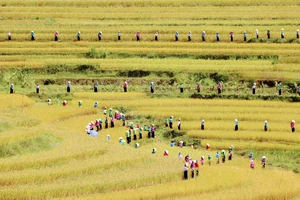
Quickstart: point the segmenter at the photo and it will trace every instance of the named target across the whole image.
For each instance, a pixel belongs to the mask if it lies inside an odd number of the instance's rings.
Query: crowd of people
[[[201,36],[202,41],[205,42],[206,40],[207,35],[205,31],[202,31]],[[141,34],[138,30],[135,35],[136,41],[140,41],[141,39]],[[229,35],[230,41],[233,42],[234,40],[234,32],[230,30]],[[59,39],[59,32],[55,30],[54,37],[54,41],[58,41]],[[101,41],[103,36],[102,31],[97,32],[98,40]],[[190,30],[187,35],[187,41],[191,41],[192,39],[192,33]],[[220,41],[221,36],[219,32],[216,32],[215,35],[216,41]],[[285,38],[285,32],[283,28],[280,32],[280,38],[283,39]],[[174,39],[175,41],[179,41],[179,33],[176,31],[174,35]],[[269,28],[266,32],[267,39],[271,39],[271,32]],[[154,36],[154,40],[157,41],[159,40],[159,33],[155,31]],[[255,31],[255,35],[256,39],[260,38],[259,30],[257,28]],[[36,39],[34,31],[31,31],[30,36],[31,36],[31,40],[35,40]],[[78,41],[82,40],[81,39],[81,34],[79,30],[76,35]],[[246,43],[247,40],[247,33],[245,30],[243,33],[243,38]],[[117,40],[120,41],[121,39],[121,31],[118,31],[117,36]],[[8,35],[8,40],[12,40],[12,34],[9,30],[7,37]],[[299,39],[299,29],[297,29],[296,32],[296,38]]]

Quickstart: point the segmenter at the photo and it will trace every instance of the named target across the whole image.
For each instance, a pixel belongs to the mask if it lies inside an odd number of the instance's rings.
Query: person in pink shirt
[[[293,132],[295,132],[295,121],[293,119],[290,124],[291,130]]]
[[[139,41],[140,41],[140,34],[139,30],[136,34],[136,40]]]
[[[222,83],[220,81],[217,86],[218,92],[218,94],[221,94],[222,90]]]
[[[55,41],[58,41],[58,38],[59,34],[57,30],[54,35]]]

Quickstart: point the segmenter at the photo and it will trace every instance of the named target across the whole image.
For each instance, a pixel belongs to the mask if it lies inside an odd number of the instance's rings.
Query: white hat
[[[168,151],[166,149],[165,152],[166,153],[168,154]]]
[[[88,125],[91,125],[91,123],[88,123]]]
[[[180,118],[177,119],[180,121]]]
[[[204,159],[204,156],[201,156],[202,159]]]
[[[202,32],[205,33],[205,31]]]
[[[80,33],[80,31],[77,32]]]
[[[252,83],[255,85],[256,85],[256,83]]]
[[[222,150],[222,152],[225,152],[225,150]]]
[[[295,120],[293,120],[291,121],[295,123]]]
[[[262,158],[266,158],[266,156],[262,156]]]
[[[112,108],[109,109],[112,110]]]
[[[235,121],[238,121],[236,118]]]
[[[67,82],[70,83],[70,81]]]
[[[154,124],[151,125],[154,126]]]
[[[208,142],[207,145],[208,146],[210,146]]]
[[[267,122],[267,120],[264,121]]]
[[[255,30],[258,31],[258,29]]]
[[[283,27],[282,30],[284,30]]]
[[[246,33],[246,31],[243,32]]]
[[[10,85],[15,85],[13,83]]]
[[[35,31],[30,31],[33,32]]]
[[[127,81],[124,82],[127,83]]]
[[[122,139],[122,137],[118,138],[121,139]]]
[[[183,143],[183,141],[178,142],[181,143]]]
[[[139,145],[139,143],[134,144],[138,147]]]
[[[156,148],[153,148],[153,151],[156,151]]]
[[[93,121],[91,121],[91,124],[93,124]]]

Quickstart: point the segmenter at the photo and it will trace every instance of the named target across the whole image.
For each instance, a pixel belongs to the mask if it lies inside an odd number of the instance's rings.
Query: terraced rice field
[[[150,98],[141,93],[100,93],[96,94],[84,93],[74,93],[74,99],[65,108],[61,105],[54,105],[50,106],[46,103],[31,103],[22,108],[16,95],[1,95],[2,99],[16,98],[15,103],[1,109],[2,123],[6,124],[1,132],[1,146],[2,156],[0,160],[1,170],[0,181],[2,186],[0,191],[1,199],[39,199],[52,198],[109,199],[151,199],[155,198],[164,199],[175,199],[185,197],[193,198],[201,196],[205,199],[214,198],[221,199],[230,197],[242,199],[260,199],[269,198],[276,199],[291,198],[299,195],[299,176],[292,172],[278,168],[272,165],[278,158],[272,156],[271,152],[280,150],[297,151],[300,138],[296,133],[290,133],[289,123],[290,119],[297,119],[298,105],[289,103],[276,102],[225,100],[160,99]],[[100,108],[105,105],[116,109],[121,106],[129,110],[126,116],[153,116],[150,121],[145,118],[136,118],[132,119],[134,123],[146,124],[155,123],[157,127],[157,136],[154,140],[146,138],[147,132],[143,132],[144,138],[139,140],[140,148],[134,148],[135,141],[129,145],[123,146],[119,143],[119,137],[125,137],[126,127],[122,127],[120,122],[116,121],[116,127],[102,130],[99,137],[91,137],[85,133],[84,128],[87,123],[98,118],[104,119],[103,110],[92,108],[95,100],[99,101]],[[164,118],[172,114],[175,119],[180,117],[182,122],[182,130],[192,137],[202,139],[201,146],[197,149],[192,149],[188,145],[182,148],[169,146],[168,142],[161,136],[166,130],[164,126]],[[211,167],[206,163],[200,167],[200,174],[198,178],[187,181],[182,181],[182,167],[184,162],[176,157],[179,151],[184,155],[189,154],[195,159],[199,159],[201,155],[213,154]],[[245,151],[246,155],[242,156],[235,154],[233,160],[220,164],[215,164],[214,152],[226,148],[234,144],[236,152]],[[257,165],[255,170],[249,168],[247,154],[256,149],[258,153],[254,157]],[[259,161],[262,154],[268,155],[267,169],[261,169]],[[240,130],[236,132],[233,129],[234,118],[238,118],[240,123]],[[263,132],[263,123],[266,118],[269,122],[269,132]],[[205,130],[200,131],[200,121],[203,117],[206,121]],[[204,151],[205,143],[211,143],[212,151]],[[282,186],[282,179],[288,179],[288,190]],[[79,108],[75,102],[83,100],[83,107]],[[169,158],[162,155],[164,150],[169,150]],[[151,154],[152,148],[157,148],[157,154]],[[111,141],[106,140],[106,134],[111,134]],[[14,119],[17,123],[13,123],[10,119]],[[244,192],[252,195],[244,196]],[[37,144],[47,144],[42,146]]]
[[[153,1],[135,0],[84,1],[74,0],[57,1],[49,0],[31,0],[23,1],[11,0],[0,2],[0,157],[0,199],[200,199],[300,199],[300,159],[300,139],[298,128],[300,106],[297,91],[300,84],[300,40],[296,38],[296,30],[300,28],[300,2],[296,0],[248,0],[211,0],[207,1],[177,0]],[[118,119],[115,128],[101,129],[99,137],[91,137],[85,133],[86,124],[100,118],[104,121],[105,117],[102,110],[103,106],[126,113],[126,121],[141,125],[156,124],[156,139],[147,139],[147,132],[143,130],[143,139],[122,146],[118,139],[125,136],[126,129]],[[201,165],[199,177],[183,181],[183,166],[185,162],[177,157],[179,151],[184,156],[188,154],[194,159],[198,160],[205,155],[205,164]],[[223,149],[227,151],[230,145],[234,146],[233,161],[216,164],[215,153]],[[165,127],[165,118],[174,116],[174,132]],[[184,140],[185,147],[170,147],[172,133],[176,142]],[[248,156],[252,152],[254,156],[255,169],[250,169]],[[222,95],[216,95],[216,84],[223,81]],[[292,133],[290,129],[290,120],[296,120],[296,132]],[[262,169],[260,160],[263,155],[267,157],[266,169]],[[149,84],[152,80],[155,85],[155,94],[149,94]],[[122,93],[123,81],[129,82],[128,93]],[[253,82],[257,83],[257,95],[250,94]],[[99,93],[93,93],[93,83],[99,82]],[[182,131],[176,131],[177,118],[181,119]],[[66,81],[71,81],[71,93],[66,93]],[[234,131],[234,119],[239,119],[239,131]],[[277,85],[282,82],[282,96],[278,96]],[[196,84],[201,82],[201,94],[196,94]],[[263,131],[265,119],[270,123],[268,131]],[[200,121],[205,118],[205,130],[200,130]],[[179,83],[184,83],[184,93],[179,93]],[[14,94],[7,94],[12,83],[14,83]],[[138,30],[141,34],[141,41],[137,42],[135,36]],[[59,41],[54,41],[54,32],[59,31]],[[201,41],[202,31],[206,32],[206,42]],[[40,94],[35,93],[36,84],[40,84]],[[179,32],[179,41],[174,41],[174,33]],[[234,31],[234,41],[230,42],[229,34]],[[212,155],[212,165],[207,162],[208,154]],[[92,108],[95,101],[99,102],[99,109]],[[33,30],[35,34],[35,40],[31,41],[30,34]],[[192,39],[188,42],[187,33],[192,31]],[[99,30],[103,33],[101,42],[97,36]],[[47,98],[52,98],[53,105],[48,106]],[[64,99],[68,101],[67,107],[60,105]],[[211,145],[211,151],[204,150],[207,143]],[[76,105],[80,99],[84,102],[81,108]],[[81,40],[77,41],[76,34],[81,31]],[[216,41],[216,32],[220,33],[220,42]],[[268,28],[271,32],[271,40],[266,35]],[[154,32],[158,32],[158,41],[154,40]],[[285,38],[279,38],[283,27]],[[245,43],[243,36],[244,30],[248,35]],[[165,150],[169,150],[169,157],[163,156]],[[259,40],[255,34],[255,29],[259,29]],[[121,34],[121,40],[116,39],[119,30]],[[157,149],[156,155],[151,153],[153,147]],[[136,142],[140,144],[139,148],[134,147]],[[12,34],[8,41],[8,31]],[[108,133],[112,140],[106,139]]]

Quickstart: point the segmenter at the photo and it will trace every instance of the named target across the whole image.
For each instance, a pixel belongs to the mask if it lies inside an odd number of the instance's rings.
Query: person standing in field
[[[102,39],[102,31],[99,31],[98,34],[98,40],[101,41]]]
[[[134,127],[133,132],[133,140],[137,140],[136,129]]]
[[[140,41],[140,33],[139,30],[136,34],[136,41]]]
[[[179,117],[177,125],[179,131],[180,129],[181,131],[181,121]]]
[[[206,151],[208,151],[210,150],[210,144],[208,142],[206,145],[206,149],[205,147]]]
[[[11,40],[11,34],[12,36],[11,32],[8,32],[8,40]]]
[[[262,168],[265,168],[266,162],[266,156],[262,156],[261,162]]]
[[[278,88],[278,93],[281,97],[282,91],[282,84],[280,82],[277,87],[278,87],[277,90]]]
[[[36,93],[39,94],[39,86],[40,85],[36,84]]]
[[[71,82],[69,80],[67,83],[67,92],[69,93],[71,90]]]
[[[154,93],[154,83],[152,81],[150,84],[150,92],[153,93]]]
[[[245,30],[243,34],[244,42],[248,41],[247,40],[247,34]]]
[[[252,88],[252,94],[255,95],[256,91],[256,83],[253,83]]]
[[[191,178],[194,178],[195,174],[194,168],[195,170],[195,163],[192,159],[190,166],[191,170]]]
[[[82,106],[82,100],[79,100],[78,105],[79,108],[83,107]]]
[[[212,156],[211,158],[210,154],[208,154],[208,164],[211,165],[211,160]]]
[[[185,162],[183,170],[184,172],[184,180],[188,180],[188,164],[186,163]]]
[[[128,92],[127,91],[128,84],[126,80],[123,85],[124,92]]]
[[[299,39],[299,29],[297,29],[296,32],[296,38]]]
[[[142,134],[143,130],[141,126],[139,129],[139,139],[142,139]]]
[[[93,107],[96,108],[98,108],[98,102],[95,102]]]
[[[201,37],[202,37],[202,41],[205,41],[205,37],[206,35],[205,31],[203,31]]]
[[[127,142],[127,144],[130,144],[130,136],[129,131],[126,131],[125,134]]]
[[[175,41],[178,41],[179,33],[177,31],[175,34]]]
[[[109,117],[112,117],[113,116],[113,112],[111,107],[109,110]]]
[[[156,41],[158,41],[158,33],[157,31],[154,35],[155,42]]]
[[[173,121],[173,117],[172,115],[169,119],[169,125],[170,129],[172,129]]]
[[[179,85],[180,89],[180,93],[183,93],[183,87],[184,89],[183,84],[184,83],[180,83],[180,87]]]
[[[10,94],[13,94],[14,92],[14,84],[11,84],[10,87]]]
[[[256,39],[259,39],[259,32],[257,28],[255,32],[256,34]]]
[[[219,164],[220,159],[219,158],[219,152],[217,150],[216,155],[216,161],[217,159],[216,164]]]
[[[206,120],[202,119],[201,124],[201,130],[204,130],[204,125],[205,121]]]
[[[270,30],[268,28],[267,33],[267,38],[270,39]]]
[[[154,124],[152,124],[151,129],[151,134],[152,138],[155,138],[155,128]]]
[[[165,126],[168,127],[169,125],[169,119],[170,118],[166,117],[165,122]]]
[[[151,128],[152,128],[149,124],[148,129],[148,137],[150,140],[151,136]]]
[[[235,119],[235,129],[233,130],[238,131],[238,121],[239,120]]]
[[[254,169],[254,160],[252,158],[250,161],[250,168]]]
[[[105,129],[108,129],[108,118],[106,116],[105,121]]]
[[[188,33],[188,41],[191,41],[191,38],[192,34],[190,30]]]
[[[57,41],[58,41],[58,38],[59,34],[57,30],[54,35],[54,40]]]
[[[293,132],[295,132],[295,121],[293,119],[290,124],[291,130]]]
[[[264,131],[267,131],[268,129],[268,122],[269,121],[265,120],[264,127]]]
[[[284,29],[282,27],[281,34],[281,38],[284,39]]]
[[[102,119],[97,120],[99,121],[99,127],[101,131],[102,129]]]
[[[195,162],[196,176],[200,175],[199,174],[199,163],[197,159]]]
[[[199,83],[197,85],[197,92],[200,93],[201,86],[199,81]]]
[[[233,150],[233,149],[230,145],[228,152],[228,160],[232,160]]]
[[[103,113],[105,116],[107,113],[107,108],[108,107],[104,106]]]
[[[77,39],[79,42],[81,38],[81,34],[80,31],[78,31],[77,35]]]
[[[118,37],[119,42],[121,39],[121,34],[119,30],[117,35]]]
[[[233,42],[234,34],[232,31],[229,33],[230,37],[230,41]]]
[[[96,131],[98,132],[100,129],[99,124],[100,124],[98,119],[96,119],[95,123]]]
[[[220,35],[217,31],[216,36],[216,41],[220,41]]]
[[[200,159],[201,165],[204,165],[204,160],[205,160],[204,156],[201,156]]]
[[[218,92],[218,94],[221,94],[222,90],[222,83],[220,81],[217,86]]]
[[[226,158],[226,154],[224,148],[221,152],[222,159],[222,163],[225,163]]]
[[[122,126],[125,126],[125,114],[122,114],[121,117],[122,122]]]
[[[94,92],[98,92],[98,87],[99,85],[97,81],[95,81],[94,84],[93,89],[94,87]]]
[[[34,31],[31,31],[31,40],[35,40],[35,35]]]

